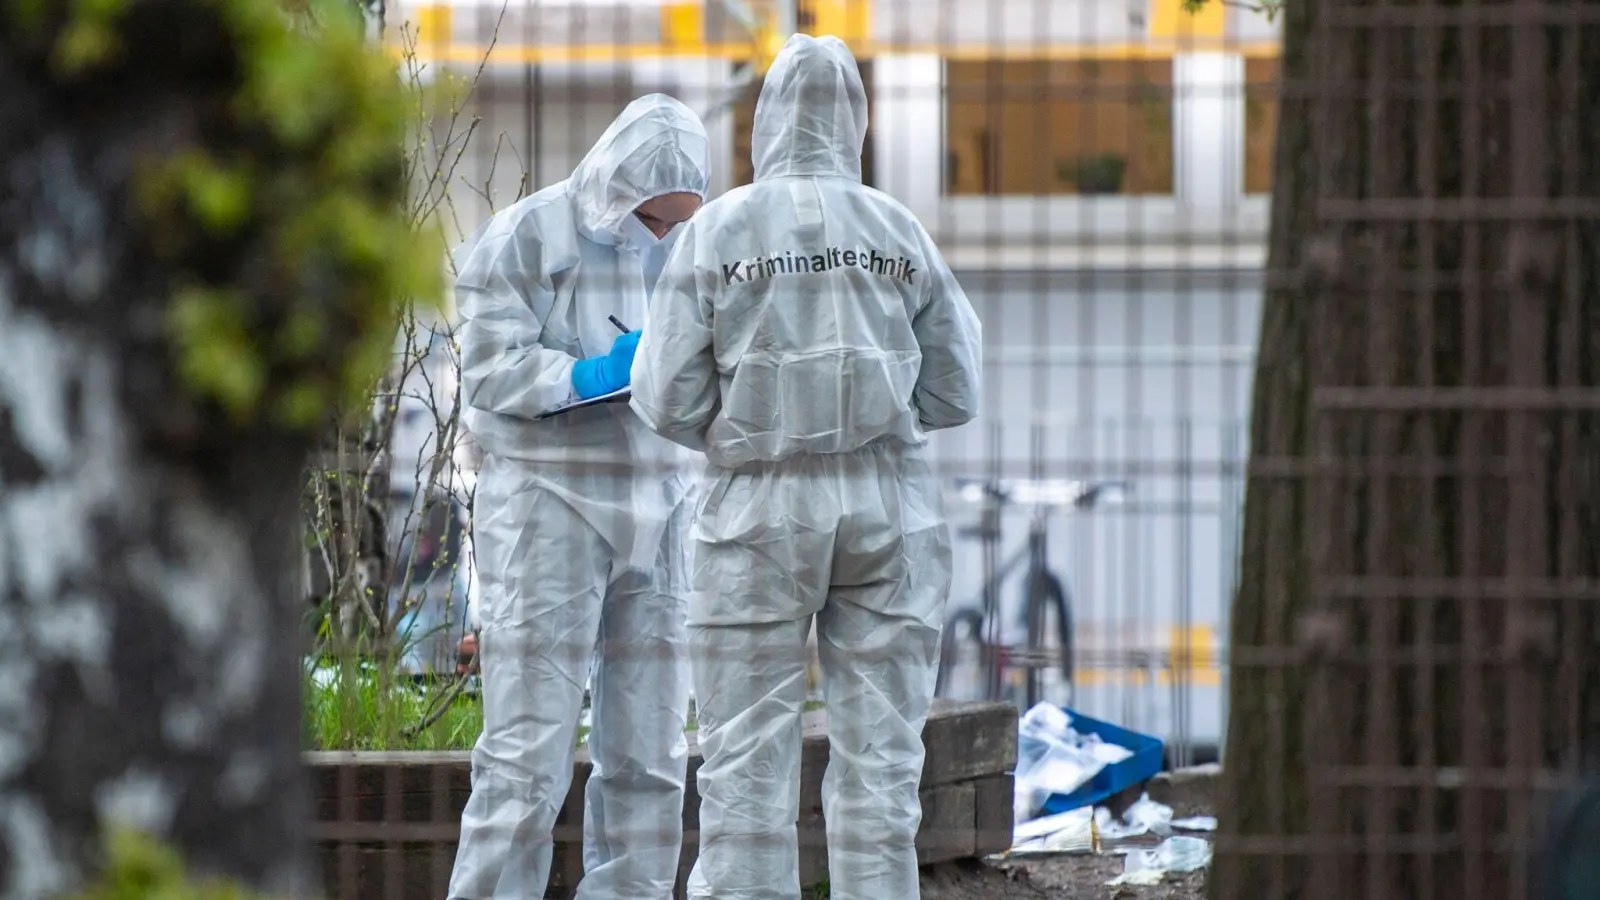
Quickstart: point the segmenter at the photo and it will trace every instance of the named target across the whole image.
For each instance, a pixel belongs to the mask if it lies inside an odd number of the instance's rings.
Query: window
[[[953,195],[1039,195],[1086,194],[1169,195],[1173,192],[1172,65],[1170,59],[1138,59],[1049,61],[949,61],[946,66],[946,193]]]
[[[761,81],[757,80],[751,84],[733,107],[733,187],[748,185],[753,181],[752,134],[755,107],[761,90]],[[873,142],[871,138],[873,107],[872,100],[873,86],[871,60],[858,60],[858,66],[868,98],[869,135],[864,143],[861,164],[864,185],[875,187]]]
[[[1245,167],[1244,182],[1246,194],[1269,194],[1272,188],[1274,152],[1277,125],[1279,59],[1262,57],[1246,59],[1245,112]]]

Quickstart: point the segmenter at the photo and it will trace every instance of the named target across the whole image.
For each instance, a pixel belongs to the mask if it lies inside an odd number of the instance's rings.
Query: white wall
[[[1148,0],[956,0],[938,3],[927,0],[875,0],[871,30],[876,40],[894,43],[947,46],[1009,44],[1014,46],[1057,42],[1122,43],[1144,40]]]
[[[924,222],[932,222],[939,216],[944,162],[943,117],[943,62],[936,54],[878,56],[873,63],[873,114],[868,136],[873,142],[876,187],[903,202]]]
[[[597,138],[635,94],[631,73],[625,68],[610,65],[530,67],[514,74],[504,70],[484,73],[464,111],[455,120],[458,135],[476,115],[480,120],[454,170],[448,224],[454,240],[471,231],[493,211],[505,207],[528,193],[565,178]],[[447,116],[436,117],[436,133],[444,129]]]
[[[1156,627],[1164,651],[1166,629],[1191,622],[1210,624],[1219,639],[1226,636],[1254,348],[1259,325],[1261,280],[1258,273],[1068,272],[1000,273],[969,271],[957,273],[984,323],[986,387],[983,412],[977,423],[935,436],[935,463],[948,479],[991,476],[1130,480],[1134,489],[1123,511],[1058,514],[1051,519],[1050,552],[1053,566],[1069,585],[1085,640],[1097,633],[1101,652],[1118,653],[1134,648],[1130,626]],[[1174,737],[1172,699],[1168,689],[1084,688],[1073,705],[1091,715],[1102,714],[1124,725]],[[958,538],[952,608],[977,604],[986,571],[980,544]],[[1191,690],[1189,739],[1214,743],[1221,735],[1224,696],[1219,688]],[[1019,508],[1006,515],[1003,556],[1023,546],[1030,509]],[[952,525],[975,524],[978,508],[949,496]],[[1003,589],[1015,641],[1020,583]]]
[[[663,60],[641,62],[546,65],[486,70],[463,113],[455,117],[457,133],[462,133],[475,115],[481,119],[455,171],[451,192],[453,211],[447,223],[453,241],[470,231],[493,211],[516,201],[519,197],[566,178],[599,136],[629,102],[646,93],[661,92],[678,98],[707,120],[712,150],[712,195],[725,190],[731,176],[732,120],[728,114],[710,114],[726,104],[731,66],[716,60]],[[447,113],[435,118],[436,134],[447,129]]]
[[[1227,217],[1242,201],[1244,166],[1244,109],[1245,59],[1236,53],[1187,53],[1174,56],[1174,152],[1176,191],[1183,207],[1200,221],[1227,221]]]

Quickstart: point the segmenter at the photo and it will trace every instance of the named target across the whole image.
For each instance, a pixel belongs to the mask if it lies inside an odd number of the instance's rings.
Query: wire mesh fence
[[[1502,3],[1320,3],[1290,11],[1284,49],[1283,140],[1256,394],[1252,475],[1232,652],[1234,730],[1224,769],[1235,796],[1215,870],[1217,896],[1506,897],[1577,896],[1541,867],[1551,846],[1567,845],[1572,860],[1593,852],[1592,836],[1546,832],[1547,808],[1593,760],[1593,466],[1592,227],[1587,219],[1590,140],[1576,124],[1594,95],[1586,66],[1597,50],[1592,5],[1521,0]]]
[[[493,212],[567,177],[626,103],[650,91],[672,94],[702,117],[710,142],[712,197],[754,180],[751,131],[764,68],[789,31],[840,35],[855,52],[870,106],[862,180],[905,204],[930,231],[984,323],[985,385],[980,421],[934,437],[929,453],[942,481],[956,555],[939,695],[945,699],[1057,703],[1167,740],[1172,765],[1217,759],[1226,738],[1230,603],[1236,577],[1276,123],[1277,23],[1219,2],[1185,13],[1176,2],[1101,3],[1094,0],[703,0],[465,0],[390,6],[391,41],[428,97],[430,180],[419,191],[452,245],[467,237]],[[445,557],[416,587],[391,588],[399,623],[427,639],[397,655],[408,671],[451,679],[480,593],[471,537],[477,455],[463,427],[454,309],[407,338],[414,363],[396,380],[395,448],[382,457],[393,469],[392,558]],[[330,849],[331,885],[347,884],[373,825],[367,815],[344,849]],[[464,748],[475,722],[457,716],[428,749]],[[337,846],[339,811],[329,807],[324,846]],[[418,880],[438,882],[438,859],[432,859]]]
[[[677,96],[702,115],[711,138],[712,195],[751,181],[750,130],[763,67],[785,22],[844,37],[856,52],[871,106],[862,178],[912,208],[937,240],[985,324],[987,384],[982,420],[933,442],[955,528],[984,514],[957,489],[957,481],[1129,482],[1128,502],[1075,513],[1046,502],[1045,569],[1067,568],[1090,708],[1214,756],[1222,729],[1221,670],[1259,303],[1275,103],[1276,29],[1266,18],[1219,6],[1180,15],[1163,3],[879,2],[713,3],[510,3],[401,5],[393,16],[434,84],[456,83],[436,131],[471,133],[436,147],[452,160],[447,226],[458,238],[519,197],[566,177],[626,101],[654,89]],[[959,569],[951,610],[967,609],[998,574],[989,566],[1027,547],[1036,501],[1007,500],[995,529],[958,538]],[[984,628],[1025,656],[1023,585],[1006,582]],[[1193,676],[1207,681],[1206,699],[1175,708],[1155,682],[1184,684]],[[1151,659],[1165,659],[1144,689],[1131,686]]]
[[[1317,2],[1271,16],[1250,4],[1052,0],[796,0],[792,2],[486,2],[400,5],[389,16],[437,93],[433,151],[450,166],[437,195],[453,240],[517,198],[565,178],[627,101],[652,90],[682,98],[707,124],[714,196],[753,180],[750,132],[763,67],[789,29],[842,35],[856,53],[871,105],[862,180],[905,203],[932,233],[984,322],[985,392],[981,420],[931,442],[957,547],[941,695],[1058,703],[1166,739],[1174,765],[1227,756],[1228,809],[1215,876],[1220,897],[1532,898],[1546,802],[1578,773],[1595,747],[1593,379],[1594,137],[1577,125],[1600,95],[1600,16],[1585,2]]]
[[[985,325],[986,388],[979,422],[936,437],[929,451],[943,482],[957,558],[939,695],[952,700],[1004,699],[1021,708],[1050,701],[1166,739],[1173,765],[1216,759],[1226,736],[1227,637],[1244,486],[1251,375],[1255,362],[1275,114],[1276,42],[1274,25],[1220,6],[1178,16],[1171,5],[1030,2],[568,3],[403,4],[389,11],[400,50],[430,94],[435,179],[425,189],[451,242],[462,240],[493,212],[566,177],[626,102],[653,90],[679,97],[703,118],[710,138],[712,196],[754,180],[751,131],[765,64],[789,28],[842,35],[856,52],[872,119],[863,154],[863,181],[907,204],[935,237]],[[478,599],[469,528],[459,537],[413,498],[442,495],[469,520],[476,457],[455,419],[461,408],[453,310],[409,341],[427,348],[396,389],[395,485],[394,558],[411,558],[437,547],[453,562],[406,590],[396,620],[431,637],[400,655],[413,672],[449,674],[457,661],[449,651],[470,624],[461,598]],[[400,831],[385,838],[371,808],[349,832],[330,806],[320,827],[333,888],[397,891],[396,879],[438,885],[450,835]],[[409,790],[389,785],[380,793],[403,806]],[[395,855],[394,842],[438,845]],[[474,723],[457,719],[451,734],[468,738]],[[553,890],[570,890],[574,873],[562,871]],[[449,455],[443,475],[430,461]]]

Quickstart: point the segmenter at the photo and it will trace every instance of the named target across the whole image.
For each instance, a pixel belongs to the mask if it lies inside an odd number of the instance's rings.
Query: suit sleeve
[[[926,254],[928,277],[924,302],[911,323],[923,358],[913,397],[922,426],[929,431],[951,428],[968,423],[978,415],[982,362],[982,335],[980,323],[967,297],[930,238],[923,232],[921,241]]]
[[[546,348],[539,343],[555,295],[539,265],[540,247],[499,236],[491,242],[471,248],[456,281],[456,299],[463,322],[461,337],[463,398],[469,406],[480,411],[530,419],[572,398],[571,369],[576,360],[567,353]]]
[[[656,434],[690,449],[704,452],[707,432],[720,409],[719,379],[713,345],[712,310],[709,295],[702,291],[697,265],[697,232],[691,220],[667,260],[651,297],[648,320],[634,359],[631,375],[633,387],[632,408]]]

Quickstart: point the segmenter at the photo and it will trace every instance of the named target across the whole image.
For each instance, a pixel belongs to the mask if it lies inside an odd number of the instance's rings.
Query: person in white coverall
[[[585,682],[592,671],[591,772],[585,795],[583,877],[577,897],[612,900],[666,900],[673,891],[681,848],[689,673],[685,656],[687,479],[682,465],[694,455],[654,435],[622,402],[598,405],[539,420],[540,412],[626,386],[649,295],[677,226],[698,210],[708,185],[708,140],[702,123],[686,106],[661,94],[630,103],[565,181],[545,188],[493,216],[456,251],[465,422],[484,452],[475,495],[474,550],[479,581],[484,730],[472,753],[472,793],[465,809],[448,897],[477,900],[543,897],[551,868],[553,825],[568,793]],[[634,331],[623,335],[610,316]]]
[[[764,80],[755,115],[753,150],[756,181],[707,205],[684,230],[651,299],[651,317],[633,367],[633,406],[657,433],[706,454],[709,465],[693,531],[689,627],[703,765],[698,771],[700,850],[688,887],[692,898],[798,898],[797,822],[808,631],[815,616],[832,757],[823,781],[831,896],[837,900],[905,900],[919,896],[914,841],[921,815],[917,788],[925,754],[920,734],[932,700],[952,555],[938,484],[923,455],[927,432],[968,423],[978,412],[981,333],[973,309],[924,229],[900,203],[860,183],[867,103],[856,63],[838,39],[795,36],[786,43]]]

